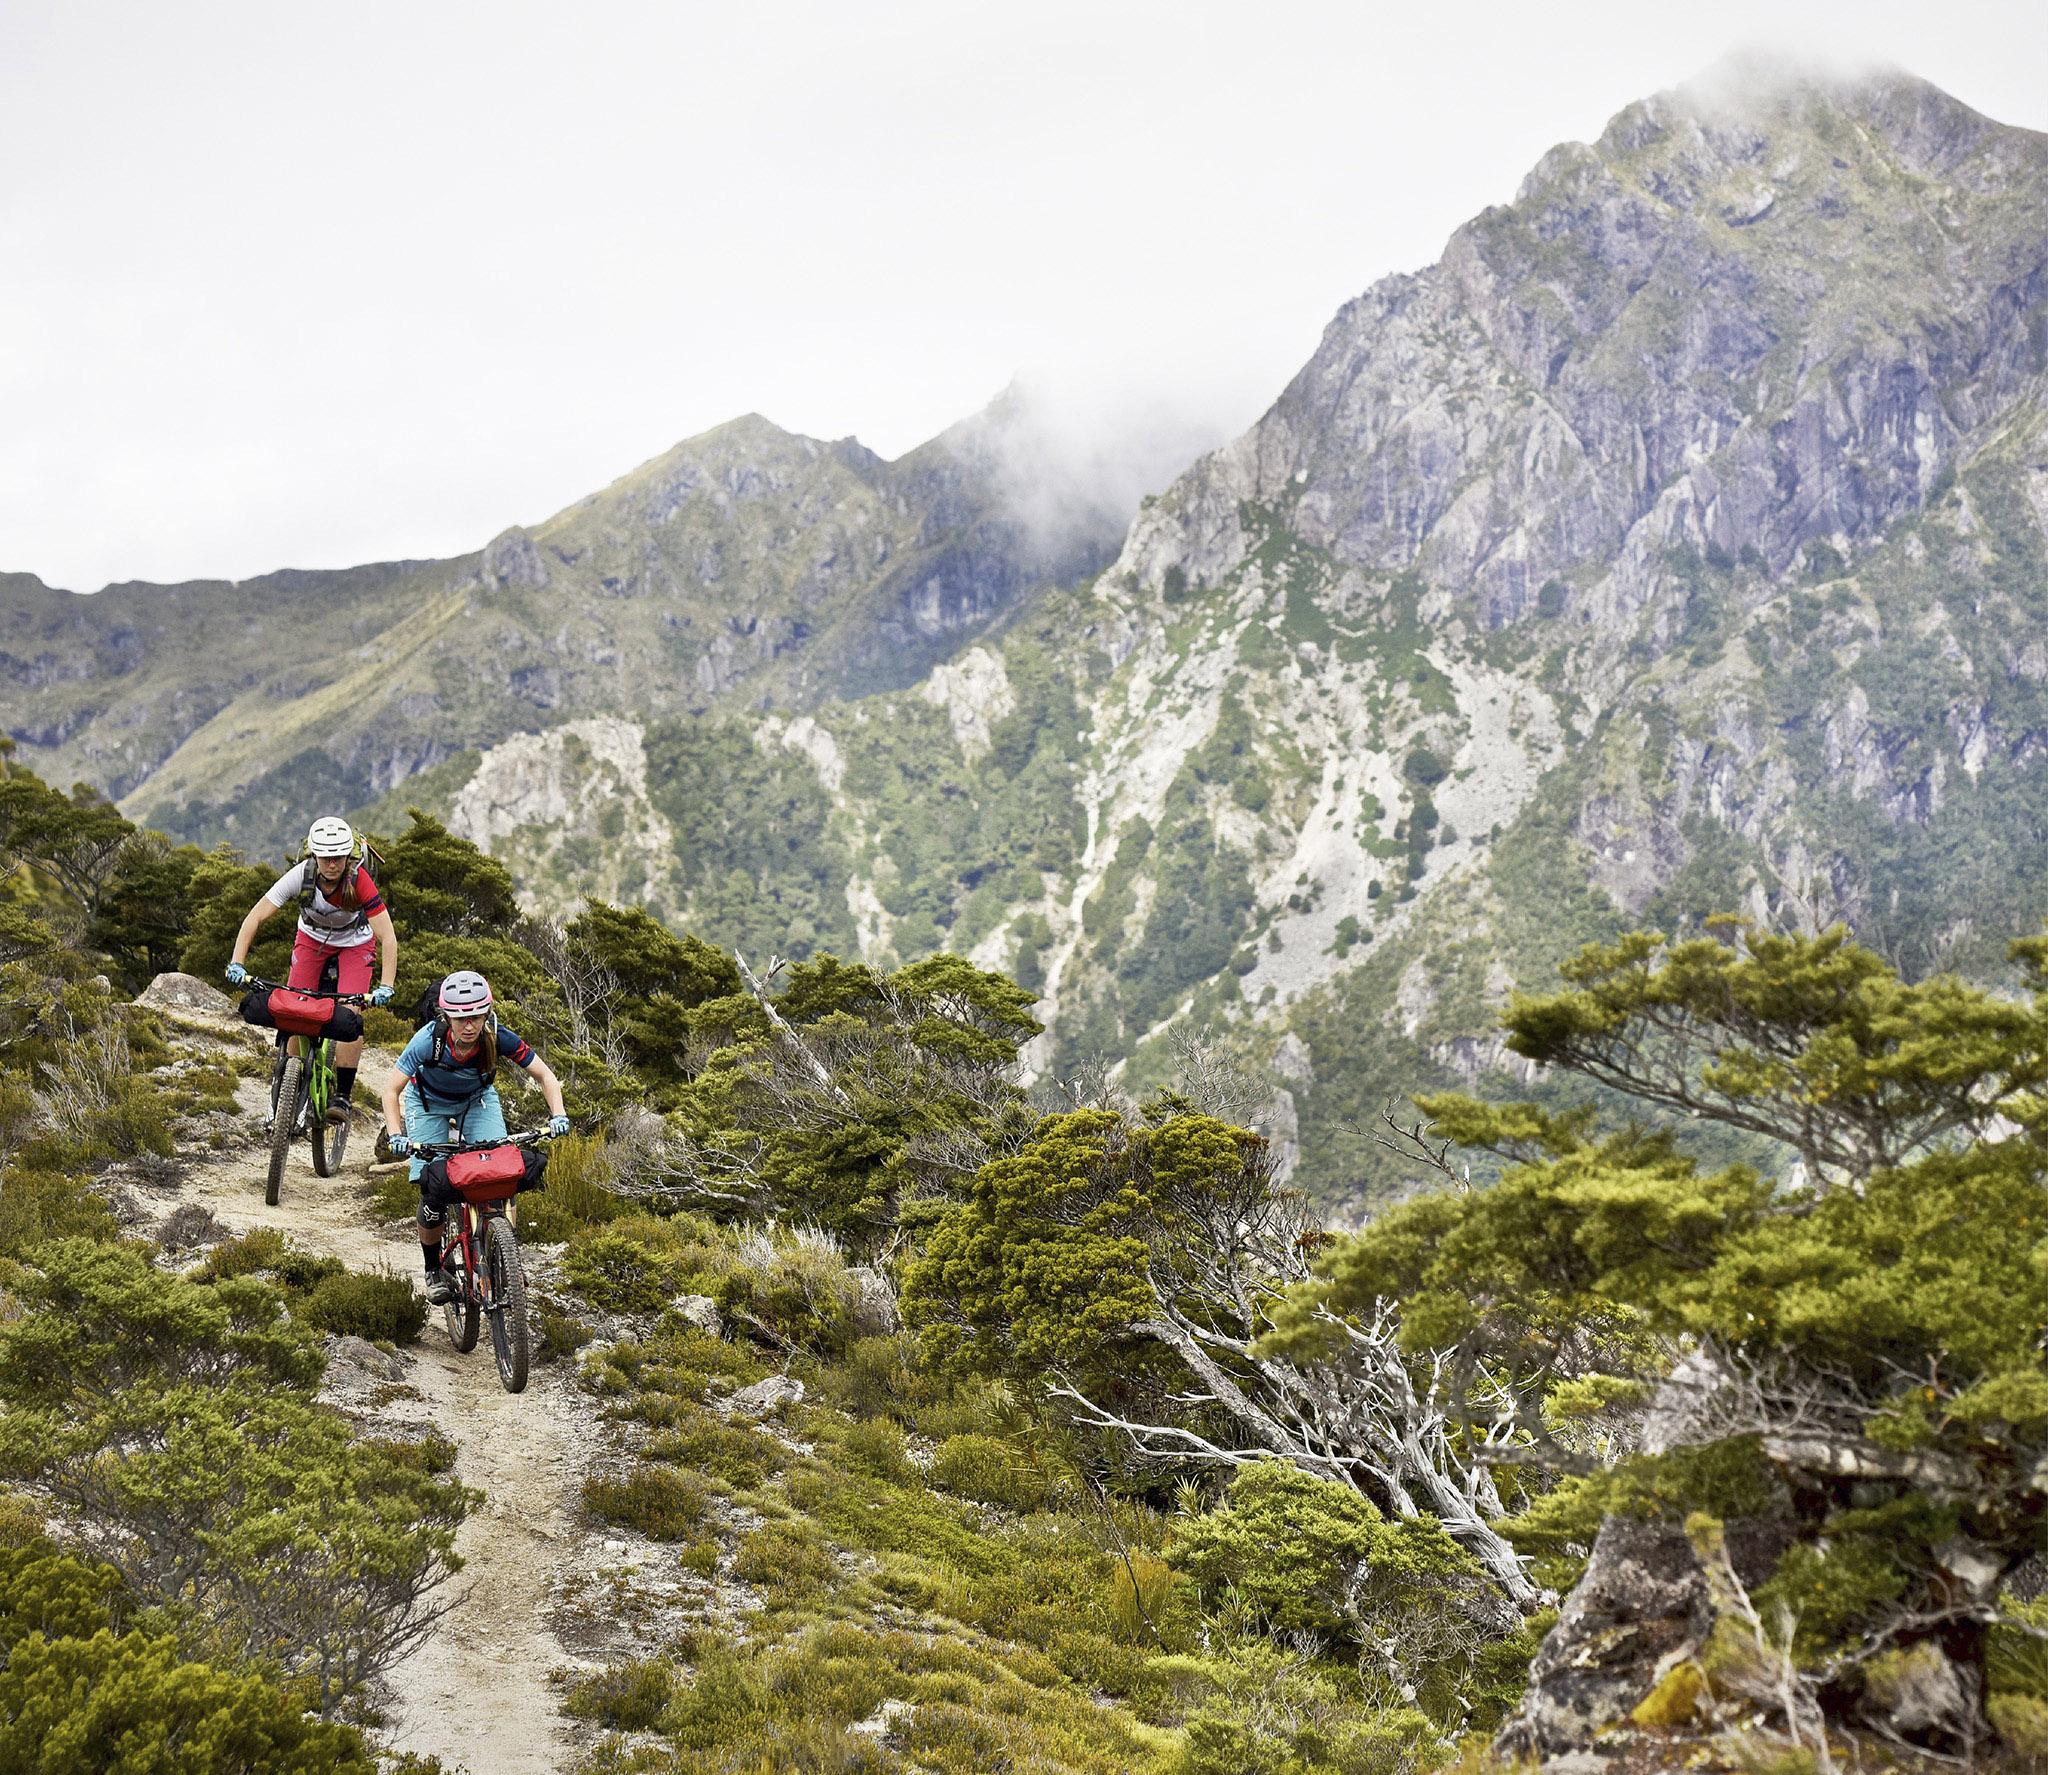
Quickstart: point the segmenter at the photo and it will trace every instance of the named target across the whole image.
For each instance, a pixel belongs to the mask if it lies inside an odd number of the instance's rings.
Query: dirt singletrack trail
[[[376,1420],[394,1427],[431,1423],[457,1444],[456,1476],[486,1496],[458,1533],[457,1549],[466,1564],[444,1592],[455,1604],[422,1647],[386,1674],[391,1699],[384,1735],[394,1750],[436,1755],[453,1775],[554,1775],[575,1761],[576,1748],[548,1680],[551,1670],[584,1662],[565,1650],[546,1621],[550,1586],[596,1550],[581,1517],[580,1491],[591,1445],[591,1412],[566,1365],[535,1369],[524,1393],[510,1396],[500,1385],[487,1327],[470,1355],[456,1353],[437,1308],[416,1344],[401,1353],[407,1375],[376,1407]],[[180,1181],[177,1200],[206,1207],[237,1234],[261,1225],[279,1228],[304,1247],[362,1270],[384,1266],[416,1280],[422,1268],[411,1224],[384,1220],[374,1204],[365,1170],[379,1122],[358,1110],[339,1178],[318,1179],[305,1142],[290,1149],[278,1207],[265,1205],[268,1148],[259,1143],[196,1157]],[[366,1048],[360,1078],[380,1092],[395,1056]],[[267,1084],[244,1079],[236,1100],[259,1117],[267,1113]]]

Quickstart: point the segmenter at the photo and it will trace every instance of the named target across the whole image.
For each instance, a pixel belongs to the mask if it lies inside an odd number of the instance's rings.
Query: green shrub
[[[439,1429],[431,1428],[423,1435],[415,1438],[366,1438],[364,1446],[378,1451],[410,1470],[435,1476],[453,1469],[459,1452],[457,1444]]]
[[[804,1522],[771,1523],[747,1536],[733,1564],[733,1576],[764,1589],[770,1608],[812,1599],[831,1590],[838,1576],[838,1567],[815,1526]]]
[[[941,1775],[982,1775],[986,1771],[1010,1765],[1006,1740],[985,1718],[968,1708],[937,1701],[920,1705],[903,1732],[906,1750],[921,1764]]]
[[[2007,1603],[2000,1612],[2016,1626],[1993,1628],[1987,1640],[1986,1681],[1990,1690],[2028,1696],[2037,1702],[2048,1703],[2048,1642],[2024,1629],[2048,1629],[2048,1596],[2025,1603]]]
[[[245,1234],[215,1246],[198,1273],[198,1280],[209,1281],[240,1277],[274,1269],[287,1250],[284,1234],[270,1227],[255,1227]]]
[[[47,1525],[43,1513],[30,1498],[9,1489],[0,1488],[0,1548],[17,1549],[29,1546],[45,1539]]]
[[[576,1718],[593,1719],[620,1730],[643,1730],[654,1725],[665,1711],[675,1687],[673,1667],[665,1657],[613,1665],[575,1685],[563,1703],[563,1711]]]
[[[370,1198],[379,1216],[387,1220],[403,1220],[409,1224],[415,1221],[420,1189],[409,1176],[406,1168],[402,1165],[397,1169],[369,1179]]]
[[[711,1287],[713,1297],[728,1316],[747,1315],[785,1342],[825,1357],[843,1356],[853,1341],[853,1291],[846,1277],[847,1263],[831,1235],[800,1227],[777,1237],[755,1231],[742,1235],[731,1255],[730,1268]]]
[[[390,1273],[350,1273],[326,1274],[297,1307],[302,1318],[320,1330],[378,1341],[402,1344],[412,1343],[426,1324],[428,1304],[406,1278]]]
[[[878,1552],[906,1553],[950,1568],[964,1580],[979,1581],[1015,1571],[1022,1562],[1011,1544],[981,1532],[969,1509],[923,1489],[911,1490],[858,1474],[799,1471],[790,1475],[786,1486],[792,1502],[812,1515],[839,1543]]]
[[[917,1371],[917,1341],[912,1335],[864,1337],[852,1343],[839,1363],[825,1371],[821,1384],[824,1396],[856,1418],[867,1418],[885,1415],[902,1420],[919,1404],[929,1402],[933,1390],[932,1383]]]
[[[64,1553],[46,1539],[0,1552],[0,1655],[12,1649],[31,1633],[40,1633],[47,1639],[89,1639],[113,1624],[112,1606],[122,1588],[119,1575],[110,1567]]]
[[[715,1375],[725,1376],[741,1387],[764,1377],[770,1371],[746,1348],[710,1336],[676,1314],[665,1315],[647,1349],[666,1369],[662,1384],[680,1391],[679,1376],[688,1375],[701,1379]]]
[[[1055,1489],[1054,1475],[1032,1461],[1028,1454],[992,1437],[971,1433],[951,1437],[941,1445],[930,1472],[931,1483],[940,1489],[1021,1513],[1049,1508]]]
[[[841,1444],[842,1451],[848,1462],[858,1470],[895,1483],[912,1482],[916,1477],[916,1471],[909,1459],[903,1430],[886,1417],[857,1422],[847,1430]]]
[[[1142,1551],[1133,1550],[1116,1559],[1111,1575],[1108,1616],[1117,1637],[1126,1645],[1156,1645],[1173,1604],[1176,1575],[1164,1561]]]
[[[1190,1576],[1206,1598],[1230,1588],[1258,1618],[1276,1629],[1358,1640],[1370,1618],[1382,1618],[1391,1632],[1421,1613],[1455,1609],[1456,1599],[1444,1586],[1472,1570],[1471,1563],[1432,1517],[1416,1517],[1389,1524],[1369,1501],[1348,1487],[1318,1479],[1276,1459],[1243,1469],[1231,1483],[1225,1508],[1179,1523],[1167,1561]]]
[[[415,1032],[410,1017],[385,1007],[364,1007],[362,1011],[365,1039],[370,1045],[399,1051],[405,1047]]]
[[[36,1168],[63,1170],[147,1153],[167,1158],[176,1153],[175,1141],[165,1113],[166,1105],[150,1080],[126,1074],[98,1082],[98,1089],[86,1088],[64,1095],[48,1132],[23,1147],[23,1158]]]
[[[284,1288],[294,1291],[311,1291],[327,1280],[347,1275],[347,1267],[340,1259],[330,1256],[319,1256],[295,1247],[287,1247],[270,1266]]]
[[[2009,1692],[1993,1694],[1987,1703],[1987,1711],[2001,1739],[2016,1755],[2035,1763],[2048,1761],[2048,1704],[2030,1695]]]
[[[783,1447],[768,1437],[724,1423],[706,1414],[678,1407],[675,1427],[651,1438],[640,1452],[645,1459],[669,1462],[692,1469],[740,1489],[750,1489],[760,1484],[765,1475],[783,1470],[789,1458]]]
[[[603,1186],[601,1156],[606,1143],[602,1135],[571,1135],[550,1143],[544,1190],[523,1197],[520,1207],[522,1237],[534,1243],[559,1243],[612,1222],[628,1212],[625,1203]]]
[[[230,1673],[180,1659],[174,1641],[100,1631],[90,1639],[29,1637],[14,1648],[0,1679],[0,1766],[11,1770],[104,1771],[111,1775],[215,1775],[230,1768],[240,1775],[375,1775],[376,1763],[353,1729],[307,1716],[261,1676]],[[53,1742],[52,1725],[62,1720],[61,1748]]]
[[[17,1258],[48,1240],[80,1238],[109,1243],[119,1231],[105,1202],[94,1192],[87,1177],[17,1165],[9,1169],[0,1190],[0,1255]]]
[[[727,1652],[708,1649],[700,1660],[695,1683],[676,1692],[661,1723],[664,1731],[684,1751],[708,1751],[746,1744],[763,1731],[771,1715],[772,1699],[760,1672],[751,1662]]]
[[[663,1467],[640,1467],[622,1480],[586,1479],[582,1494],[586,1508],[603,1519],[638,1531],[656,1541],[680,1541],[704,1518],[707,1508],[706,1492],[695,1481]]]
[[[1142,1692],[1162,1702],[1170,1692],[1165,1680],[1149,1672],[1146,1654],[1133,1646],[1121,1644],[1098,1632],[1072,1631],[1052,1634],[1045,1651],[1055,1668],[1088,1690],[1126,1699]]]
[[[679,1249],[687,1237],[671,1235],[667,1224],[642,1215],[572,1240],[564,1261],[568,1277],[592,1305],[602,1310],[639,1313],[657,1312],[680,1291],[695,1269],[690,1255]]]
[[[539,1346],[535,1354],[538,1361],[548,1363],[569,1357],[592,1341],[593,1333],[588,1324],[564,1314],[544,1309],[538,1314]]]

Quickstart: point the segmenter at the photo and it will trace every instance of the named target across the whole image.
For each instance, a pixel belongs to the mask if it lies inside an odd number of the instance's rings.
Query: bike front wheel
[[[479,1302],[475,1279],[468,1268],[462,1241],[456,1236],[444,1246],[441,1262],[443,1270],[453,1285],[454,1291],[443,1307],[444,1320],[449,1337],[458,1351],[465,1354],[474,1349],[479,1337]]]
[[[275,1206],[279,1203],[282,1177],[289,1148],[304,1106],[304,1084],[301,1059],[285,1051],[273,1077],[272,1122],[265,1196],[267,1205]]]
[[[529,1351],[526,1292],[515,1230],[505,1218],[493,1216],[486,1225],[486,1261],[491,1303],[491,1330],[501,1381],[508,1392],[519,1393],[527,1383]]]
[[[320,1178],[331,1178],[339,1175],[349,1130],[346,1114],[349,1106],[343,1101],[344,1120],[337,1124],[328,1123],[325,1118],[329,1105],[335,1102],[338,1084],[333,1065],[333,1044],[325,1041],[318,1056],[311,1064],[323,1072],[325,1089],[315,1095],[311,1133],[314,1171]]]

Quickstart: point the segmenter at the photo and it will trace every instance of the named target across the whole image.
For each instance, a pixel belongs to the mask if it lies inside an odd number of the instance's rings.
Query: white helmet
[[[353,853],[357,837],[349,822],[341,818],[329,816],[317,819],[309,830],[306,843],[309,854],[320,858],[347,857]]]

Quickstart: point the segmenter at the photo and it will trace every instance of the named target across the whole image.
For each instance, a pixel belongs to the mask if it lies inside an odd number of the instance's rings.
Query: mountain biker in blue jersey
[[[383,1104],[390,1149],[395,1157],[410,1157],[410,1177],[419,1184],[427,1161],[412,1149],[422,1143],[495,1140],[507,1132],[494,1074],[501,1060],[523,1072],[540,1088],[552,1118],[549,1133],[559,1137],[570,1129],[557,1076],[519,1035],[496,1021],[492,991],[481,973],[459,970],[440,983],[435,1021],[419,1030],[401,1053],[384,1089]],[[451,1298],[452,1286],[440,1270],[441,1237],[448,1209],[458,1198],[452,1189],[423,1186],[417,1217],[429,1301],[438,1304]]]

